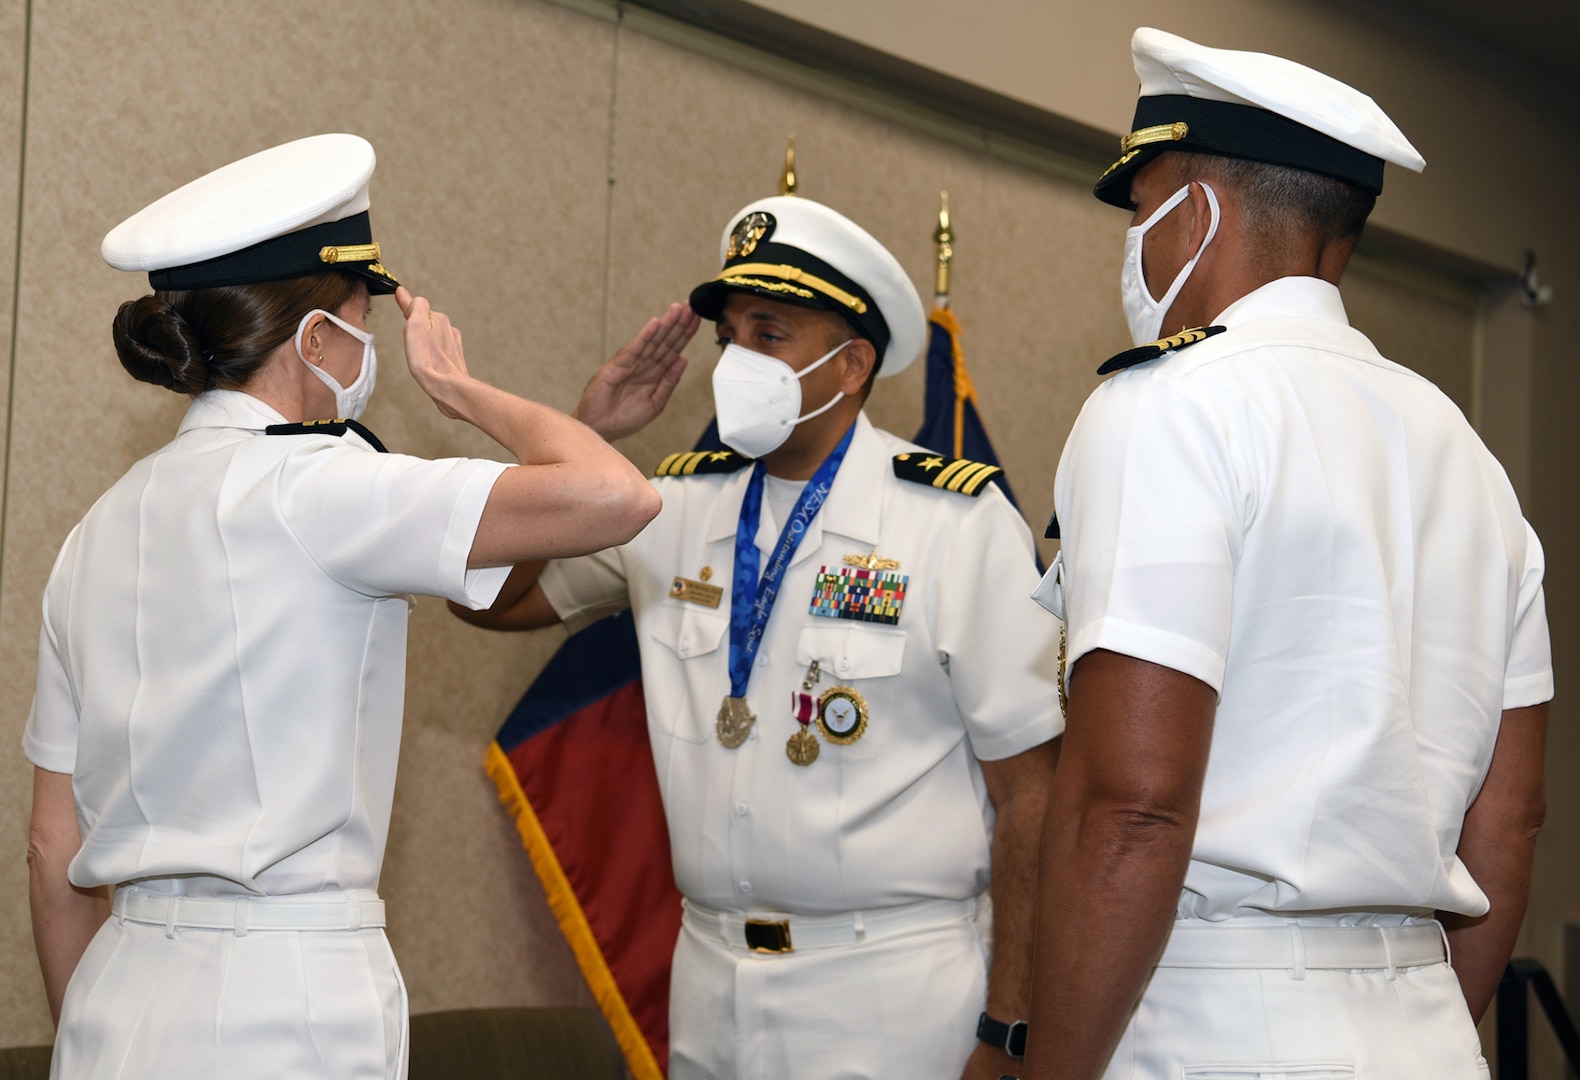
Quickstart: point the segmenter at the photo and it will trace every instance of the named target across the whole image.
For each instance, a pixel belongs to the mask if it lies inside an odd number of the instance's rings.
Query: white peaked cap
[[[105,261],[119,270],[148,271],[156,289],[202,288],[277,280],[335,269],[350,270],[368,279],[371,292],[391,292],[396,284],[379,263],[378,245],[371,240],[369,187],[377,159],[369,142],[352,134],[323,134],[272,147],[221,167],[186,184],[129,217],[106,235],[100,248]]]
[[[717,319],[730,292],[748,292],[779,301],[839,313],[874,344],[879,356],[878,378],[892,376],[908,368],[925,344],[926,316],[916,289],[897,259],[869,233],[833,209],[800,196],[776,196],[752,202],[730,218],[720,242],[721,273],[693,290],[690,305],[704,318]]]
[[[1132,52],[1141,92],[1131,132],[1121,140],[1122,157],[1099,179],[1095,193],[1104,201],[1129,206],[1129,178],[1157,154],[1171,150],[1210,153],[1306,169],[1341,179],[1374,193],[1381,192],[1384,161],[1420,172],[1426,161],[1371,97],[1327,75],[1290,60],[1263,53],[1210,48],[1155,28],[1141,27],[1133,33]]]

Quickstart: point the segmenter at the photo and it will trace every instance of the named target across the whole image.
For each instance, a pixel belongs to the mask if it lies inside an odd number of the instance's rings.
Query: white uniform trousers
[[[975,1045],[975,1026],[984,1006],[991,916],[984,897],[981,903],[932,901],[905,908],[843,916],[788,920],[793,951],[775,954],[752,953],[738,935],[741,916],[706,912],[688,903],[674,957],[671,983],[669,1080],[892,1080],[897,1077],[958,1077]]]
[[[1308,962],[1297,944],[1296,959],[1259,967],[1248,964],[1246,954],[1224,957],[1222,968],[1205,967],[1199,940],[1189,966],[1168,966],[1170,950],[1156,970],[1104,1076],[1106,1080],[1485,1080],[1490,1075],[1458,981],[1439,944],[1430,963],[1420,953],[1389,968],[1386,947],[1359,968],[1320,967]],[[1227,925],[1196,922],[1175,924],[1199,929]],[[1441,933],[1435,921],[1416,924],[1421,930]],[[1333,946],[1332,934],[1319,944]],[[1391,946],[1397,960],[1404,950]]]
[[[268,920],[258,910],[265,903],[275,912],[291,901],[321,901],[356,895],[376,901],[373,892],[241,901],[241,924],[224,929],[212,928],[216,901],[207,900],[202,929],[174,921],[169,926],[111,916],[92,940],[68,985],[51,1068],[51,1080],[130,1080],[153,1077],[223,1077],[230,1080],[400,1080],[406,1076],[407,1001],[404,985],[382,926],[382,904],[374,927],[304,930],[255,928]],[[143,893],[137,915],[152,919],[170,898]]]

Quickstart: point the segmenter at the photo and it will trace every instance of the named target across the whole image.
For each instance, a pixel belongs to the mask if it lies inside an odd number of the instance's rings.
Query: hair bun
[[[203,348],[194,330],[180,312],[158,296],[148,295],[121,305],[113,322],[113,339],[121,364],[134,378],[192,396],[209,389],[211,379]]]

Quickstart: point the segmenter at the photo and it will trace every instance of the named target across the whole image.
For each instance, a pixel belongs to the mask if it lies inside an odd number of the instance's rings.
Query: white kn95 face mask
[[[846,395],[840,391],[823,406],[804,416],[800,415],[802,403],[800,379],[830,360],[851,343],[850,339],[833,349],[798,373],[781,360],[732,343],[725,347],[713,372],[712,381],[720,441],[748,458],[759,458],[782,446],[796,425],[824,413]]]
[[[1213,240],[1220,221],[1220,208],[1213,189],[1203,182],[1202,187],[1209,203],[1211,214],[1210,226],[1200,248],[1180,271],[1161,299],[1153,299],[1145,282],[1142,264],[1143,237],[1156,223],[1188,197],[1189,183],[1180,188],[1140,225],[1129,228],[1126,235],[1121,278],[1122,307],[1135,346],[1139,346],[1158,340],[1161,335],[1163,319],[1191,274],[1201,256]]]
[[[309,370],[334,393],[337,418],[358,420],[369,401],[376,382],[377,364],[373,334],[359,329],[326,310],[315,309],[306,314],[299,323],[294,340],[297,353]],[[350,386],[342,387],[337,380],[320,366],[308,361],[303,351],[303,336],[309,321],[316,314],[320,314],[363,344],[364,350],[360,373]]]

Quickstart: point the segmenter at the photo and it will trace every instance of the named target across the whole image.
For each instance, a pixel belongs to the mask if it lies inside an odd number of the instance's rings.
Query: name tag
[[[673,598],[715,609],[719,607],[723,593],[722,587],[676,576],[673,581],[670,594]]]

